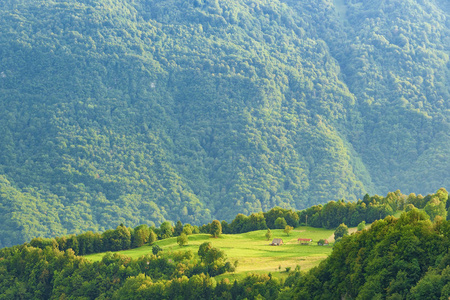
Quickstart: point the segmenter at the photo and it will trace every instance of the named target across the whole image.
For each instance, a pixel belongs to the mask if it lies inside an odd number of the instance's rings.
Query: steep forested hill
[[[277,299],[407,299],[448,299],[450,295],[449,265],[450,257],[448,250],[449,244],[449,222],[442,219],[436,220],[432,224],[424,212],[415,209],[407,213],[403,213],[398,219],[391,216],[373,223],[370,229],[345,237],[335,246],[331,255],[316,268],[303,277],[297,277],[293,290],[287,290],[284,296]]]
[[[49,236],[110,228],[120,223],[132,225],[173,220],[199,224],[214,218],[230,219],[238,213],[247,214],[279,206],[299,209],[334,199],[356,199],[367,193],[383,193],[400,188],[404,192],[430,193],[450,183],[449,89],[450,85],[450,9],[446,1],[435,0],[337,1],[189,0],[124,0],[14,1],[0,0],[0,214],[0,247],[20,243],[38,235]]]

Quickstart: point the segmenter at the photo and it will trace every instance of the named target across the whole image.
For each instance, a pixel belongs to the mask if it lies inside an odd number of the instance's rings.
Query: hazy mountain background
[[[230,220],[238,213],[248,214],[277,206],[299,209],[337,199],[356,200],[366,194],[382,194],[399,189],[404,193],[431,193],[450,184],[450,4],[443,0],[328,1],[226,0],[77,0],[56,1],[46,0],[0,0],[0,247],[21,243],[35,236],[51,236],[112,228],[118,225],[159,224],[165,220],[199,224],[215,218]]]

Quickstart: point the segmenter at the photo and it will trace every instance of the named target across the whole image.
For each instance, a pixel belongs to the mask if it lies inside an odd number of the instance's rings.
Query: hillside
[[[267,245],[263,238],[264,231],[256,231],[244,234],[228,235],[216,239],[204,234],[190,235],[190,245],[181,248],[170,238],[156,242],[164,249],[155,255],[149,252],[154,250],[147,246],[126,251],[129,256],[108,252],[101,258],[76,256],[71,248],[61,252],[56,243],[42,248],[34,247],[29,244],[0,249],[0,298],[43,299],[75,298],[92,299],[445,299],[449,297],[449,222],[438,217],[432,224],[427,213],[414,209],[397,218],[390,216],[375,222],[369,228],[344,237],[331,248],[325,246],[292,244],[288,241],[286,245],[276,247]],[[318,266],[304,273],[299,267],[284,270],[276,267],[273,260],[278,257],[283,268],[299,261],[302,267],[308,267],[308,260],[332,253]],[[318,237],[325,235],[326,231],[301,227],[309,234]],[[201,256],[196,254],[204,241],[212,241],[210,247]],[[248,267],[252,270],[264,270],[268,274],[248,273],[244,277],[238,275]],[[243,259],[236,270],[229,257]],[[223,268],[228,272],[219,276],[213,275]],[[284,279],[279,278],[280,274],[272,274],[282,270]],[[236,248],[228,247],[231,242],[238,244]],[[253,257],[253,264],[249,265],[249,257]],[[217,245],[225,247],[225,251],[218,249]],[[295,232],[292,237],[296,236],[304,232]],[[282,230],[274,230],[274,234],[279,234]]]
[[[373,223],[370,229],[345,237],[335,246],[331,255],[316,268],[302,278],[298,278],[293,288],[285,293],[283,299],[446,299],[450,296],[449,289],[449,256],[448,252],[449,240],[449,222],[441,219],[432,223],[426,214],[417,210],[413,210],[407,213],[403,213],[398,219],[391,216]]]
[[[212,246],[220,249],[225,252],[227,259],[232,263],[238,261],[237,267],[233,274],[225,274],[220,277],[238,278],[242,279],[249,273],[255,273],[266,274],[270,272],[276,275],[288,275],[285,270],[290,267],[293,271],[298,266],[303,270],[308,270],[316,266],[322,261],[329,256],[332,251],[332,246],[318,246],[317,241],[328,238],[334,231],[321,228],[314,228],[303,226],[294,229],[288,237],[281,228],[272,230],[273,238],[281,238],[284,243],[282,246],[271,246],[272,238],[268,241],[265,237],[266,230],[261,230],[240,234],[222,234],[219,238],[215,239],[208,234],[199,234],[189,235],[187,245],[180,247],[177,243],[177,238],[175,237],[157,241],[153,244],[160,246],[167,255],[180,252],[192,251],[196,256],[200,245],[205,242],[210,242]],[[152,253],[152,245],[145,245],[138,248],[116,252],[118,253],[136,259],[148,254]],[[87,259],[93,262],[102,260],[106,253],[97,253],[84,256]],[[308,246],[299,244],[297,238],[310,238],[315,241]],[[283,272],[285,274],[277,274]]]
[[[391,190],[427,194],[449,184],[450,149],[449,122],[450,53],[449,6],[445,1],[390,0],[379,2],[350,0],[338,1],[187,0],[154,1],[130,0],[12,1],[0,0],[0,199],[0,247],[21,243],[35,237],[104,230],[118,225],[159,224],[165,220],[201,224],[214,218],[231,220],[236,214],[266,211],[275,206],[300,209],[331,200],[362,198],[365,193],[384,194]]]

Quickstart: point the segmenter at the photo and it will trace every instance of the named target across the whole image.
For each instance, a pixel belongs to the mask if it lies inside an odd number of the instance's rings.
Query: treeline
[[[450,222],[438,216],[432,223],[426,213],[417,209],[402,214],[398,219],[391,216],[387,217],[372,224],[371,228],[343,238],[340,242],[335,245],[332,254],[318,266],[297,280],[294,288],[285,292],[282,299],[448,299],[450,295],[449,265],[450,255],[448,250],[450,246]]]
[[[369,223],[393,214],[398,211],[406,210],[410,210],[414,208],[424,209],[433,220],[438,215],[447,218],[447,212],[448,208],[447,203],[448,197],[448,193],[443,187],[434,194],[430,194],[426,196],[411,194],[407,196],[402,194],[399,190],[388,193],[386,197],[365,195],[363,199],[356,202],[331,201],[324,205],[316,205],[299,212],[299,217],[303,224],[307,224],[314,227],[335,228],[343,223],[351,227],[355,227],[362,221]]]
[[[346,294],[351,297],[401,299],[423,299],[424,295],[447,296],[447,263],[450,259],[446,251],[450,245],[450,223],[445,220],[448,192],[442,187],[434,194],[425,196],[403,195],[399,192],[389,193],[386,197],[368,196],[357,202],[332,201],[324,205],[297,212],[276,207],[268,212],[247,216],[240,214],[230,223],[216,221],[199,227],[188,224],[164,222],[158,227],[140,226],[129,228],[121,224],[115,229],[99,233],[87,232],[83,234],[49,239],[36,238],[23,245],[0,249],[0,299],[8,299],[14,296],[24,299],[52,299],[68,297],[84,297],[88,299],[135,299],[139,298],[170,299],[340,299]],[[99,262],[91,262],[78,255],[107,251],[123,250],[171,237],[201,232],[211,233],[219,228],[226,233],[241,232],[269,228],[283,228],[286,224],[293,226],[306,223],[306,216],[310,214],[308,225],[333,226],[334,222],[358,222],[354,215],[363,216],[364,208],[367,213],[373,210],[389,213],[403,209],[408,211],[398,219],[389,216],[374,222],[370,229],[342,238],[329,258],[308,273],[301,273],[298,268],[285,280],[274,279],[271,275],[251,275],[239,281],[216,281],[213,276],[234,271],[237,264],[227,261],[225,252],[206,242],[200,246],[198,252],[186,251],[174,252],[163,250],[135,259],[122,255],[108,252]],[[436,287],[430,290],[429,282],[436,282]],[[322,223],[328,216],[329,222]],[[380,217],[373,212],[373,217]],[[420,212],[416,207],[423,208]]]
[[[82,234],[51,238],[42,238],[40,237],[32,239],[28,245],[43,249],[50,247],[61,251],[65,251],[69,249],[73,250],[75,255],[83,255],[111,251],[125,250],[138,247],[148,243],[152,244],[159,239],[163,239],[174,236],[178,236],[182,233],[189,235],[193,233],[199,233],[198,227],[187,224],[183,226],[179,220],[174,228],[171,223],[166,221],[161,224],[160,227],[150,227],[147,225],[140,225],[134,228],[127,227],[121,224],[115,229],[111,229],[101,233],[95,233],[91,231]]]
[[[374,222],[370,228],[342,238],[336,245],[331,255],[317,267],[304,274],[297,268],[284,280],[273,278],[270,273],[266,275],[250,275],[239,281],[230,282],[227,278],[219,282],[204,273],[198,273],[189,253],[172,255],[170,259],[166,256],[148,255],[135,260],[125,256],[108,253],[101,261],[92,263],[68,250],[63,252],[50,247],[43,249],[22,245],[0,250],[0,299],[61,299],[74,297],[88,299],[356,299],[447,299],[450,295],[449,265],[450,223],[439,216],[432,222],[424,211],[413,209],[397,218],[390,216]]]
[[[157,298],[150,299],[175,299],[166,295],[175,295],[179,298],[187,299],[184,295],[189,295],[193,297],[205,297],[209,294],[213,294],[216,283],[212,277],[228,271],[234,271],[234,267],[231,263],[226,261],[226,257],[222,250],[210,248],[203,261],[199,261],[191,251],[183,251],[157,255],[149,254],[137,259],[132,259],[123,255],[108,253],[99,262],[91,262],[82,257],[75,255],[74,251],[70,250],[63,251],[50,247],[43,249],[37,248],[27,245],[22,245],[0,250],[0,299],[63,299],[70,297],[89,299],[141,299],[139,289],[146,289],[145,294],[160,294]],[[234,286],[224,282],[222,291],[231,290]],[[247,284],[241,283],[236,292],[242,292]],[[263,282],[269,279],[263,277]],[[209,251],[214,255],[208,255]]]
[[[302,211],[297,211],[276,207],[267,212],[254,213],[248,216],[239,213],[230,223],[224,221],[218,222],[221,228],[217,229],[219,233],[232,234],[243,233],[256,230],[273,229],[283,229],[287,226],[296,227],[300,225],[308,225],[314,227],[332,229],[343,223],[351,227],[355,227],[363,221],[371,223],[378,219],[382,219],[400,210],[408,211],[416,208],[423,209],[434,220],[436,216],[447,217],[448,192],[442,187],[436,193],[425,196],[412,194],[405,196],[399,191],[388,193],[386,197],[366,195],[363,199],[356,202],[331,201],[324,205],[317,205]],[[51,238],[35,238],[30,241],[31,246],[44,249],[48,246],[61,251],[72,249],[76,255],[83,255],[103,252],[124,250],[139,247],[145,244],[152,244],[157,240],[179,236],[183,233],[188,236],[194,233],[212,233],[213,229],[210,223],[198,227],[178,221],[174,226],[167,220],[158,227],[143,224],[131,229],[121,224],[115,229],[111,229],[101,233],[87,232],[82,234]]]
[[[414,208],[424,209],[427,214],[433,219],[438,215],[446,219],[448,207],[448,193],[445,188],[441,188],[436,193],[425,196],[412,194],[408,195],[403,195],[399,190],[389,193],[384,197],[378,195],[370,196],[366,194],[363,199],[356,202],[346,202],[343,200],[335,201],[331,201],[323,205],[315,205],[307,209],[300,211],[295,211],[276,207],[267,212],[256,213],[246,216],[239,213],[231,223],[225,221],[221,221],[223,233],[227,233],[231,234],[248,232],[255,230],[272,229],[276,228],[283,229],[287,225],[294,227],[301,225],[308,225],[314,227],[332,229],[338,227],[342,222],[351,227],[355,227],[363,221],[370,223],[394,214],[396,211],[411,210]],[[209,233],[209,223],[200,227],[200,232]]]

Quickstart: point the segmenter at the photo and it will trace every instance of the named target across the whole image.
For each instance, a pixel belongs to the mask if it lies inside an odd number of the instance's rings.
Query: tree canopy
[[[282,1],[128,0],[69,1],[55,0],[16,1],[0,0],[0,216],[0,247],[23,243],[33,238],[104,231],[121,223],[132,228],[140,224],[157,226],[166,221],[187,223],[199,226],[213,219],[230,220],[239,213],[249,217],[248,228],[271,229],[277,217],[283,217],[289,226],[298,221],[280,214],[265,225],[259,212],[278,207],[297,210],[339,199],[356,200],[366,194],[385,194],[392,190],[428,194],[450,182],[449,72],[449,11],[447,2],[440,0],[333,1],[329,0]],[[371,219],[384,217],[374,203]],[[429,204],[428,211],[437,211],[442,206]]]

